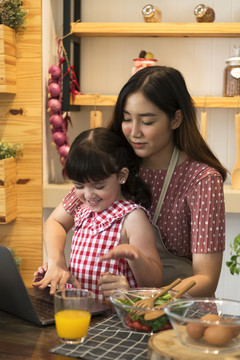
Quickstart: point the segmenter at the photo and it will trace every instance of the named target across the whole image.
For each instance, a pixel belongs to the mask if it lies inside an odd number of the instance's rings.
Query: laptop
[[[39,290],[38,288],[26,288],[19,271],[11,251],[7,247],[0,245],[0,310],[8,312],[14,315],[29,321],[37,325],[49,325],[54,323],[54,309],[53,296],[49,294],[49,287],[43,290]],[[100,314],[113,309],[112,307],[95,301],[92,308],[92,316]]]

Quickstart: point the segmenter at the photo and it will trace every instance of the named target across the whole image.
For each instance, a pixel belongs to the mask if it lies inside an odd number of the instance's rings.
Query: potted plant
[[[0,224],[5,224],[11,221],[16,218],[17,212],[17,203],[16,180],[16,160],[22,155],[23,151],[23,146],[20,144],[15,145],[7,142],[1,139],[0,144]]]
[[[231,251],[230,252],[231,257],[229,261],[226,262],[226,264],[229,268],[232,275],[240,273],[240,234],[239,234],[234,238],[233,243],[230,244]]]
[[[19,31],[20,30],[25,30],[26,18],[28,11],[24,11],[22,8],[22,1],[20,0],[1,0],[0,3],[0,24],[2,24],[11,28],[12,29]]]
[[[5,93],[16,93],[16,37],[15,35],[16,31],[25,30],[26,16],[28,11],[24,11],[22,8],[22,1],[18,0],[0,0],[0,67],[1,71],[0,78],[0,92]]]

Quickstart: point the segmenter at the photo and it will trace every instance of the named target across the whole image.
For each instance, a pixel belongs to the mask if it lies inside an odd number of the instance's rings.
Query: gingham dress
[[[87,207],[83,205],[79,208],[75,216],[75,226],[72,241],[69,269],[79,281],[82,287],[93,291],[96,299],[102,300],[103,296],[97,282],[100,277],[100,273],[105,272],[109,272],[116,275],[124,275],[127,279],[131,287],[137,287],[138,285],[129,265],[127,261],[123,259],[117,260],[99,261],[100,255],[106,254],[113,248],[120,244],[120,239],[121,231],[125,217],[131,212],[142,207],[131,201],[121,200],[115,202],[107,209],[102,212],[93,212]]]

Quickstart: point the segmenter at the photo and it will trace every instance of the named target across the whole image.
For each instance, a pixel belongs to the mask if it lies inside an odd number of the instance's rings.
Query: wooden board
[[[99,23],[77,22],[75,23],[71,23],[71,32],[75,35],[82,37],[86,36],[89,37],[93,36],[94,37],[148,37],[152,36],[157,37],[189,37],[187,36],[196,37],[239,37],[240,31],[240,23],[163,23]]]
[[[16,92],[16,46],[15,31],[12,29],[4,25],[0,25],[0,92]]]
[[[217,354],[218,355],[212,354],[205,354],[188,348],[180,343],[175,334],[174,330],[166,330],[168,331],[163,331],[150,337],[148,345],[148,360],[173,360],[171,359],[178,360],[210,360],[231,360],[240,359],[240,351],[234,353],[221,355]]]

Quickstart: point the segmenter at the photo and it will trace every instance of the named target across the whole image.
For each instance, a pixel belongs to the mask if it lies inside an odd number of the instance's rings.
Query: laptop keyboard
[[[45,320],[54,319],[54,304],[48,301],[36,297],[32,295],[30,295],[30,296],[36,312],[39,318],[40,319],[44,321]]]

